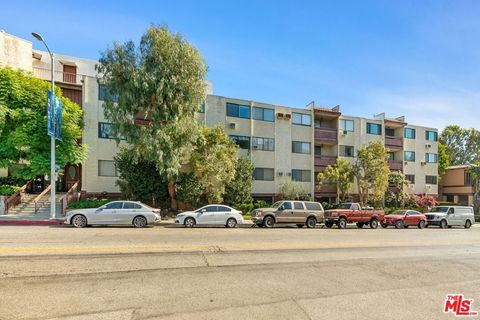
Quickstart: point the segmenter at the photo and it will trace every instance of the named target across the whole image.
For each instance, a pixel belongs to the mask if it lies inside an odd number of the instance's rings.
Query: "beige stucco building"
[[[282,180],[298,180],[312,196],[323,201],[335,201],[337,190],[331,187],[318,188],[315,182],[315,175],[327,166],[335,163],[338,156],[354,163],[357,150],[362,146],[376,140],[382,141],[391,152],[390,169],[404,172],[411,182],[407,190],[412,194],[425,193],[438,195],[437,129],[408,124],[403,117],[390,119],[381,114],[369,119],[341,114],[339,107],[331,108],[316,107],[313,103],[304,108],[296,108],[214,95],[209,84],[209,92],[202,112],[197,115],[197,119],[208,126],[222,125],[230,136],[240,147],[239,156],[250,157],[255,165],[253,196],[260,199],[271,200],[278,194]],[[80,166],[67,166],[61,184],[65,189],[79,179],[83,191],[90,193],[118,193],[116,182],[118,176],[113,159],[119,147],[109,134],[109,125],[104,116],[102,107],[104,91],[96,80],[95,61],[55,53],[55,80],[65,96],[83,107],[85,124],[82,141],[89,146],[88,159]],[[50,58],[47,52],[32,49],[32,42],[0,32],[0,66],[9,66],[29,71],[41,79],[50,80]],[[352,193],[357,193],[354,186]]]
[[[468,170],[472,165],[458,165],[454,166],[448,167],[440,182],[440,200],[446,202],[468,206],[472,206],[474,203],[474,197],[475,191],[471,174]]]

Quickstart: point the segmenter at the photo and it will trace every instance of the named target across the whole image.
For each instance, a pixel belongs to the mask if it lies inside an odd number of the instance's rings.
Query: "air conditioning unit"
[[[251,147],[255,150],[258,149],[258,145],[254,145]]]
[[[289,120],[291,119],[291,114],[284,114],[284,119]]]
[[[423,161],[421,163],[422,167],[424,165],[426,165],[426,163],[427,162]]]
[[[284,116],[284,114],[282,113],[277,113],[277,117],[278,119],[282,119]]]
[[[414,186],[414,184],[409,184],[408,187],[410,189],[414,189],[415,184]]]
[[[282,171],[278,171],[277,173],[277,177],[278,175],[279,177],[283,176],[283,172]]]
[[[426,144],[426,148],[431,148],[432,147],[431,144]]]
[[[235,129],[236,127],[236,123],[230,123],[229,125],[230,129]]]
[[[408,161],[405,161],[404,164],[407,165],[408,163]]]
[[[291,172],[287,172],[286,175],[290,177],[292,176]]]
[[[347,130],[343,130],[342,133],[343,135],[347,135],[348,131]]]

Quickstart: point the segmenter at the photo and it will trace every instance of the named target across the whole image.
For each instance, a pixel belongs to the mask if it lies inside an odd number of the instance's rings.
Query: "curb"
[[[54,219],[52,220],[0,220],[0,226],[45,226],[58,225],[62,225],[64,224],[64,220],[58,219]]]

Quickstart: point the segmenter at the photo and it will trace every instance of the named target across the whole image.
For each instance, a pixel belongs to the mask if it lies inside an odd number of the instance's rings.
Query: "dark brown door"
[[[65,167],[65,173],[64,171],[63,181],[64,191],[68,191],[77,181],[80,182],[81,178],[81,165],[73,165],[67,164]]]
[[[63,65],[63,82],[68,83],[76,83],[77,67],[75,66],[67,65]]]
[[[63,96],[82,107],[82,91],[68,88],[62,88],[62,92]]]

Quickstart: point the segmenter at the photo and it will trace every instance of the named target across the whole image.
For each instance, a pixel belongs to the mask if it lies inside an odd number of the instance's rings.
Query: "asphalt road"
[[[357,230],[280,228],[276,229],[240,228],[233,229],[160,227],[141,229],[110,227],[76,229],[68,227],[0,227],[0,319],[200,319],[455,319],[455,315],[442,313],[446,294],[460,293],[475,300],[473,309],[480,310],[480,228],[454,229]]]

